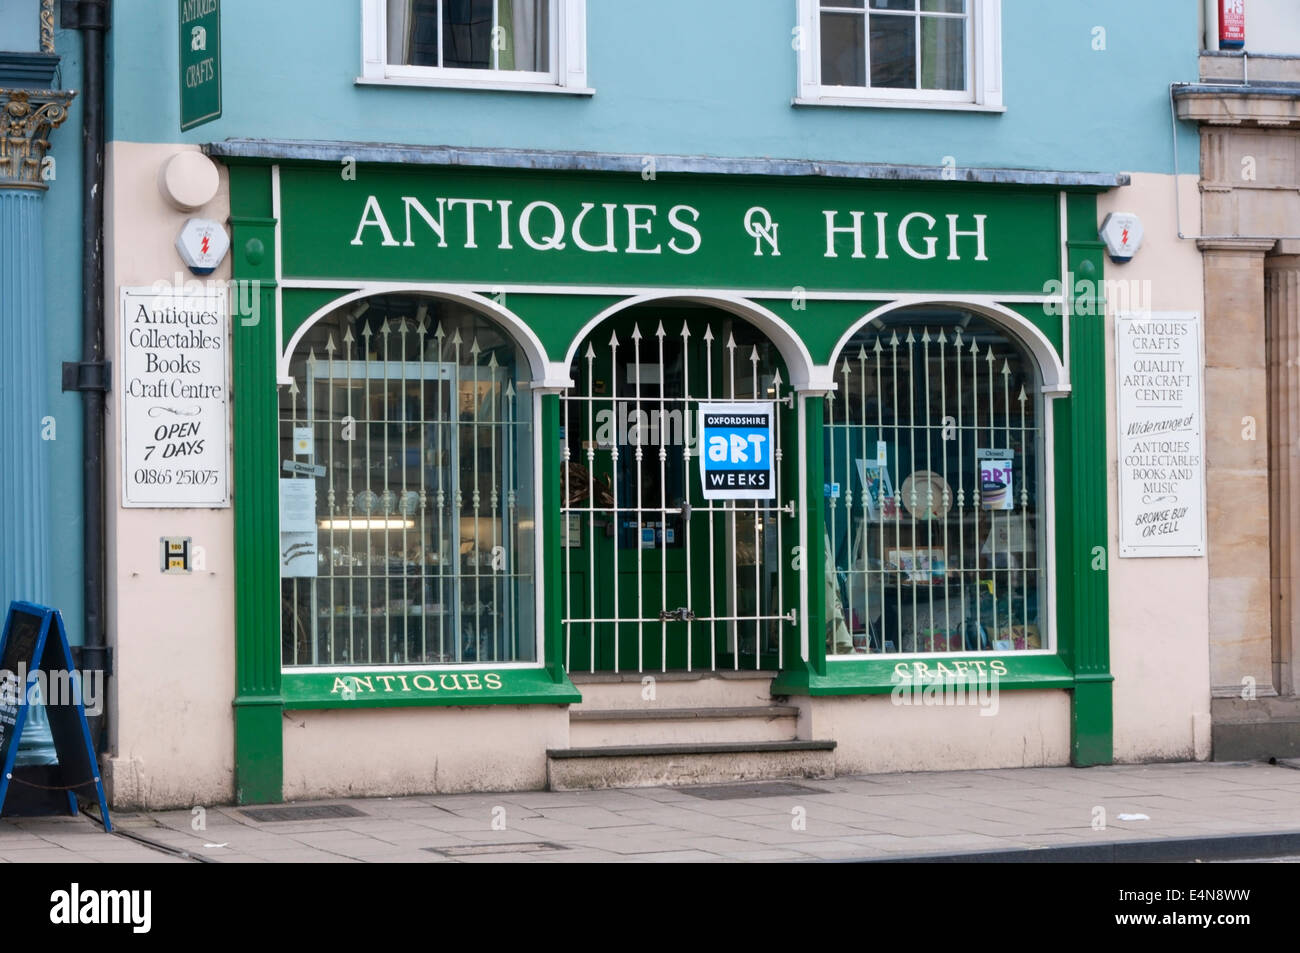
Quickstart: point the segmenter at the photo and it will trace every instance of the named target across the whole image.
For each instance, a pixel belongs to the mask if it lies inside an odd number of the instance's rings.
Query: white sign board
[[[1200,556],[1205,552],[1205,484],[1201,329],[1199,315],[1191,313],[1147,312],[1116,315],[1117,355],[1120,551],[1121,557]]]
[[[701,479],[704,499],[774,499],[776,495],[774,462],[775,402],[748,402],[744,403],[700,403],[699,419]]]
[[[117,378],[123,420],[123,507],[228,507],[228,313],[225,289],[215,288],[187,289],[122,288],[120,322],[121,331]]]

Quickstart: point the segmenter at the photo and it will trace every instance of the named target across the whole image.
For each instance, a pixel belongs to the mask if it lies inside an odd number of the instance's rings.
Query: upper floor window
[[[585,63],[585,0],[363,0],[363,72],[359,82],[587,93]]]
[[[1001,109],[1000,0],[800,0],[800,94],[797,102],[805,104],[898,106],[918,108]]]

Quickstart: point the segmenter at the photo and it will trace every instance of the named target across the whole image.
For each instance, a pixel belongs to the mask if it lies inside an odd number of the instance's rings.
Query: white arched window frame
[[[940,661],[957,656],[1002,655],[1006,657],[1053,654],[1058,648],[1056,617],[1055,501],[1053,415],[1053,399],[1070,393],[1062,365],[1053,345],[1024,317],[1001,307],[990,308],[958,301],[924,301],[916,299],[890,304],[864,317],[839,339],[831,368],[837,376],[837,390],[828,400],[828,421],[825,427],[828,463],[838,456],[832,471],[846,471],[851,485],[839,483],[828,469],[826,494],[827,540],[831,542],[827,562],[827,659],[833,662],[879,658],[897,659],[932,658]],[[888,341],[894,328],[885,328],[883,321],[898,324],[902,318],[913,332],[918,356],[922,347],[921,334],[926,322],[923,317],[907,322],[908,312],[923,310],[933,312],[965,313],[985,323],[1002,336],[1018,353],[1033,387],[1026,386],[1026,402],[1032,406],[1036,496],[1032,530],[1028,532],[1024,510],[1013,517],[989,517],[992,525],[984,524],[986,532],[978,537],[976,552],[987,557],[994,568],[968,565],[959,560],[945,566],[949,586],[916,586],[901,599],[892,588],[884,598],[870,595],[870,587],[888,579],[892,584],[894,575],[907,577],[906,567],[898,567],[903,572],[886,571],[883,555],[890,547],[899,550],[940,548],[935,539],[889,541],[890,527],[888,518],[854,527],[860,537],[845,531],[849,507],[865,508],[860,477],[845,457],[858,455],[858,444],[836,444],[865,417],[858,403],[863,393],[849,382],[853,375],[865,371],[869,377],[874,354],[868,352],[864,368],[859,347],[865,339]],[[871,646],[871,625],[854,626],[854,614],[870,623],[873,611],[880,613],[877,631],[883,628],[888,613],[880,611],[880,602],[892,598],[895,616],[916,614],[912,621],[927,615],[930,627],[942,626],[950,632],[960,630],[970,605],[970,586],[957,586],[945,602],[941,594],[953,588],[951,574],[955,572],[968,582],[993,577],[993,601],[1018,589],[1022,600],[1026,591],[1025,560],[1013,569],[1017,557],[988,549],[985,541],[996,530],[1008,531],[1007,522],[1018,523],[1019,545],[1024,548],[1029,537],[1038,556],[1033,568],[1036,579],[1036,617],[1025,618],[1025,601],[1016,604],[1016,618],[998,617],[976,619],[990,634],[988,645],[976,644],[945,645],[921,644],[922,640],[903,638],[907,644],[883,645],[884,635],[880,634],[880,645]],[[890,481],[900,525],[916,524],[906,504],[917,505],[917,498],[904,502],[901,481],[895,476]],[[1014,417],[1017,394],[1004,395],[994,367],[994,405],[1009,401],[1013,408],[1012,418],[997,427],[1000,431],[1010,422],[1012,432],[1018,430]],[[845,420],[855,421],[850,429],[839,419],[845,409],[836,410],[836,401],[843,401],[847,392],[855,405]],[[994,632],[1016,639],[1024,637],[1023,643],[995,645]],[[892,445],[887,452],[891,462],[883,469],[896,468],[900,448]],[[938,426],[942,408],[932,406],[928,412],[935,420],[927,420],[926,426]],[[909,460],[911,472],[930,467],[925,460]],[[972,506],[972,480],[965,485],[965,506]],[[1026,621],[1035,625],[1038,644],[1032,646]],[[956,536],[952,535],[943,545],[945,561],[952,555],[950,547]],[[962,473],[974,474],[973,461],[964,458]],[[899,349],[905,350],[905,330],[899,326]],[[856,648],[845,650],[838,642],[851,639]],[[880,559],[881,566],[869,571],[870,557]],[[857,644],[864,632],[868,649],[864,652]],[[989,382],[982,375],[979,383],[982,395]],[[838,509],[838,527],[833,524],[832,512]],[[864,525],[875,536],[861,537]],[[1019,509],[1021,485],[1014,488]],[[952,344],[948,336],[949,360],[951,372]],[[1016,469],[1017,481],[1024,478],[1018,463]],[[971,409],[968,399],[961,411],[968,414]],[[897,617],[888,618],[889,625],[897,627]],[[931,338],[931,358],[938,345]],[[928,596],[939,594],[932,606]],[[837,619],[846,619],[846,632]],[[908,427],[900,426],[899,432],[906,435]],[[981,360],[981,375],[988,374]],[[893,397],[890,393],[883,394],[887,402]],[[948,407],[946,413],[952,413],[959,408]],[[955,498],[957,486],[949,487]],[[878,551],[867,556],[873,545]],[[948,506],[955,505],[956,499],[949,499]],[[899,404],[906,402],[900,391]],[[1019,626],[1015,632],[1001,631]],[[867,422],[874,411],[866,412]],[[966,601],[957,604],[958,595]],[[927,500],[918,499],[923,508]],[[969,362],[969,352],[962,359]],[[960,428],[965,424],[953,420]],[[876,333],[884,329],[883,337]]]
[[[798,0],[798,25],[794,43],[798,59],[797,93],[793,104],[804,106],[858,106],[884,108],[938,109],[999,112],[1004,111],[1002,76],[1001,29],[1001,0],[967,0],[966,61],[966,78],[963,90],[875,88],[869,85],[855,86],[826,84],[822,76],[822,13],[870,17],[872,0],[867,0],[863,6],[837,5],[831,0]]]
[[[362,70],[357,80],[359,84],[395,85],[558,93],[589,95],[595,92],[588,86],[586,47],[586,0],[545,0],[549,5],[547,47],[549,68],[545,70],[473,69],[407,65],[390,62],[390,31],[401,27],[391,21],[389,6],[395,0],[361,0]]]

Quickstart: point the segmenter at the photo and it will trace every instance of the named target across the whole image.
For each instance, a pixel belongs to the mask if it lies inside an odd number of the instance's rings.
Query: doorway
[[[571,672],[775,669],[794,630],[794,581],[788,553],[797,535],[792,496],[796,450],[793,398],[786,369],[773,342],[742,319],[716,309],[658,305],[633,308],[603,323],[582,343],[570,372],[575,385],[562,395],[562,570],[566,664]],[[773,499],[705,499],[698,451],[700,406],[711,402],[775,407],[771,452],[775,490]]]

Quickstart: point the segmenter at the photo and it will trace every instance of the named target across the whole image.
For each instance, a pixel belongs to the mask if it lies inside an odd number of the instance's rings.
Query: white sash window
[[[1001,57],[1001,0],[799,0],[800,20],[795,46],[799,53],[799,95],[795,102],[802,105],[851,105],[990,110],[1002,110]]]
[[[362,0],[363,65],[359,82],[370,83],[563,92],[587,94],[585,47],[585,0]]]

